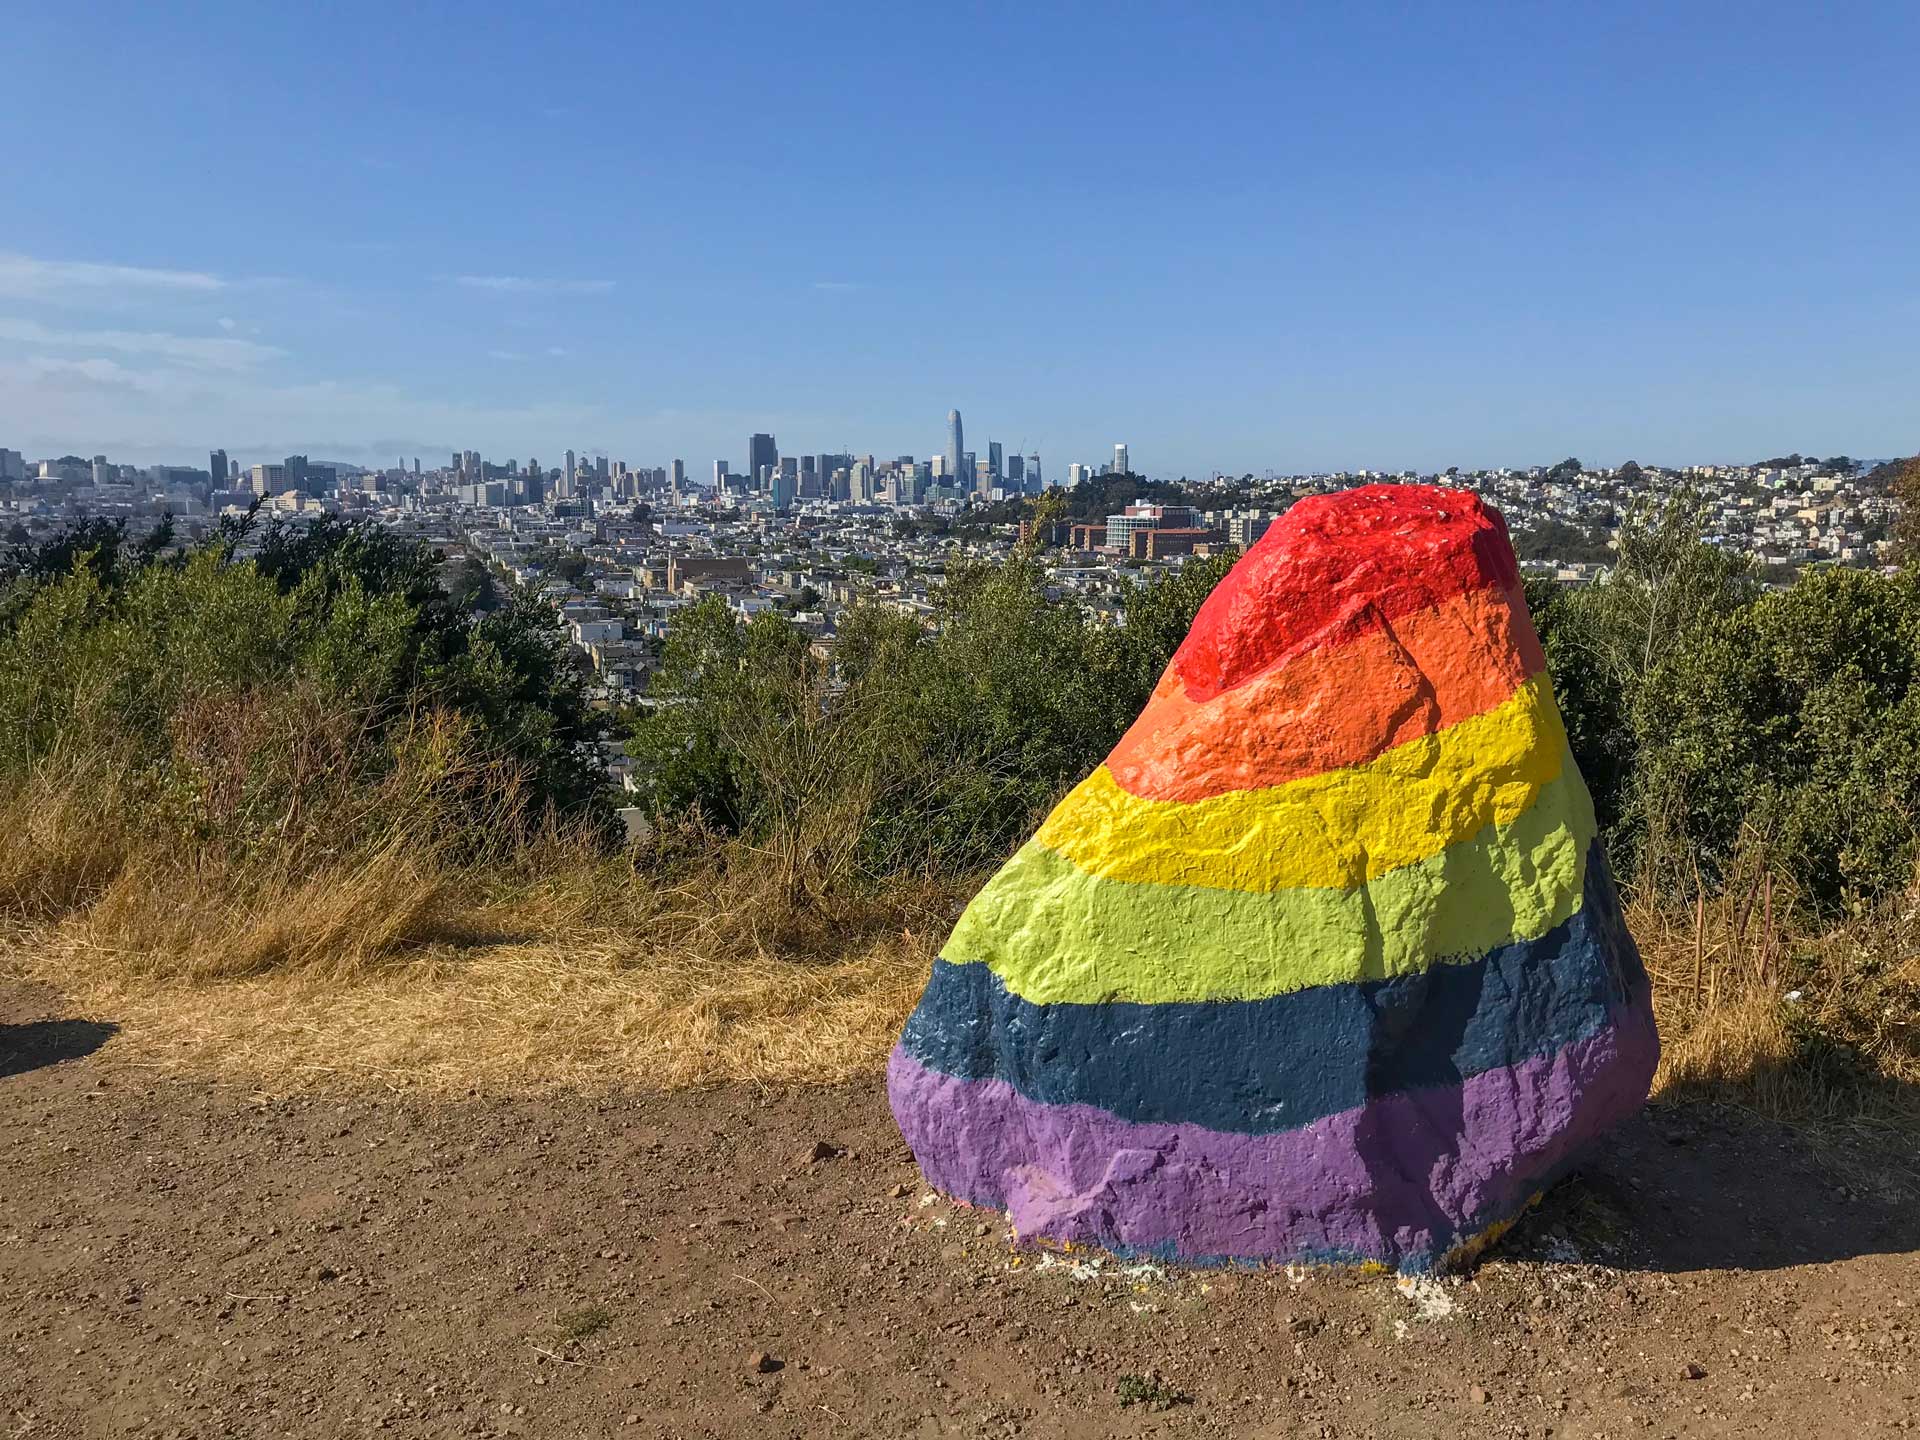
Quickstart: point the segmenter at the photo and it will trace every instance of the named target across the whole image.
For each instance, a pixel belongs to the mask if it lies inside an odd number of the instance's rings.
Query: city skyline
[[[22,75],[84,74],[105,103],[25,107],[15,127],[9,195],[24,225],[0,245],[0,444],[181,461],[217,442],[254,458],[306,452],[369,465],[464,446],[504,455],[561,439],[597,453],[733,457],[738,435],[765,429],[813,448],[925,453],[928,415],[989,415],[1008,449],[1099,458],[1121,433],[1156,475],[1502,465],[1552,453],[1719,463],[1766,451],[1911,450],[1909,399],[1920,380],[1908,246],[1920,204],[1906,175],[1920,112],[1901,65],[1920,33],[1911,7],[1864,4],[1837,16],[1755,5],[1738,25],[1650,4],[1547,15],[1519,6],[1208,17],[1151,8],[1101,20],[991,6],[968,18],[853,8],[795,23],[776,12],[688,12],[663,22],[607,7],[462,25],[366,5],[320,14],[218,5],[224,67],[233,77],[341,73],[357,97],[318,124],[278,86],[180,84],[204,63],[197,36],[159,11],[25,4],[10,14],[10,57]],[[564,82],[585,55],[645,51],[655,83],[643,108]],[[964,103],[928,104],[873,83],[935,52],[972,77]],[[1069,76],[1126,76],[1126,103],[1092,104]],[[773,103],[796,66],[819,79],[804,107]],[[714,73],[738,76],[741,95],[714,96]]]

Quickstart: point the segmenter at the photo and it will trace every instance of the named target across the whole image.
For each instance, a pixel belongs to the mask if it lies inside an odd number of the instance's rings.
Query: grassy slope
[[[85,1011],[130,1025],[140,1065],[210,1072],[277,1092],[325,1081],[507,1092],[628,1084],[673,1087],[733,1080],[828,1083],[877,1074],[955,913],[978,880],[891,890],[885,900],[795,890],[772,860],[735,844],[707,842],[645,870],[552,835],[506,859],[463,868],[398,835],[379,851],[285,880],[250,872],[209,875],[190,862],[113,845],[111,823],[48,794],[17,797],[0,826],[32,843],[6,847],[0,892],[41,897],[40,919],[10,932],[5,964],[17,974],[62,986]],[[1695,914],[1672,914],[1640,896],[1628,910],[1651,973],[1666,1051],[1655,1094],[1731,1101],[1783,1119],[1906,1127],[1920,1120],[1920,904],[1910,895],[1829,933],[1798,932],[1789,906],[1729,894]]]

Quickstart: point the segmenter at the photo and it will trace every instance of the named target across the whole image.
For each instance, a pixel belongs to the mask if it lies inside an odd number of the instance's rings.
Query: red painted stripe
[[[1206,701],[1308,651],[1345,645],[1415,612],[1431,610],[1471,590],[1516,588],[1519,573],[1502,516],[1470,492],[1421,485],[1374,485],[1300,501],[1280,518],[1207,599],[1172,663],[1192,700]]]

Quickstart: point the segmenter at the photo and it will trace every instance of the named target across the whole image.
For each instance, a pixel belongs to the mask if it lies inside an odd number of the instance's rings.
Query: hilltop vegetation
[[[1574,747],[1606,827],[1614,863],[1632,882],[1659,892],[1689,894],[1696,879],[1717,888],[1751,862],[1771,871],[1824,916],[1841,914],[1908,885],[1914,872],[1920,792],[1920,576],[1816,566],[1790,587],[1764,592],[1743,558],[1699,543],[1689,502],[1680,499],[1623,527],[1618,563],[1608,583],[1576,591],[1530,580],[1528,598]]]
[[[816,653],[804,631],[774,612],[741,625],[717,598],[705,600],[675,620],[651,692],[657,708],[637,723],[630,749],[643,763],[643,799],[662,823],[691,815],[781,859],[815,886],[882,882],[901,873],[968,874],[1002,860],[1053,802],[1105,755],[1137,714],[1206,595],[1229,567],[1225,559],[1195,560],[1171,578],[1123,590],[1124,627],[1092,625],[1077,608],[1047,600],[1044,573],[1028,551],[1002,565],[955,564],[940,592],[935,630],[880,606],[856,609],[827,654]]]
[[[1614,864],[1633,899],[1632,924],[1655,974],[1669,1086],[1730,1094],[1778,1113],[1912,1116],[1920,1063],[1920,661],[1920,576],[1911,567],[1895,575],[1815,566],[1785,589],[1763,590],[1745,559],[1700,543],[1697,511],[1683,498],[1629,519],[1609,582],[1577,591],[1530,580],[1527,594],[1575,753],[1594,796]]]
[[[552,610],[527,593],[479,593],[471,575],[381,531],[328,522],[306,533],[233,529],[190,551],[130,546],[109,526],[10,551],[0,583],[0,820],[22,839],[0,858],[0,909],[13,933],[14,964],[178,1035],[212,1064],[359,1069],[447,1084],[843,1077],[879,1062],[958,906],[1064,791],[1100,760],[1139,709],[1225,562],[1201,561],[1123,595],[1124,627],[1099,626],[1050,596],[1034,555],[950,568],[933,629],[880,607],[855,608],[828,648],[780,613],[740,622],[716,600],[689,607],[672,625],[648,708],[617,722],[640,765],[649,839],[624,846],[593,748],[617,723],[593,707]],[[1628,519],[1610,581],[1581,590],[1528,584],[1554,685],[1658,981],[1670,1085],[1711,1087],[1784,1113],[1881,1114],[1919,1069],[1914,876],[1920,846],[1920,577],[1815,568],[1786,590],[1764,591],[1741,559],[1699,542],[1697,514],[1684,501]]]

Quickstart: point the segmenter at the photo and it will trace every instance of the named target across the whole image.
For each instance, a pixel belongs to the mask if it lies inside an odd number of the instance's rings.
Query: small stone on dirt
[[[1696,1363],[1690,1362],[1681,1368],[1681,1378],[1692,1381],[1696,1381],[1706,1378],[1707,1373],[1705,1369]]]
[[[804,1163],[815,1163],[836,1158],[839,1154],[839,1148],[827,1140],[817,1140],[813,1145],[808,1153],[803,1157]]]
[[[776,1372],[783,1368],[785,1362],[766,1351],[754,1351],[749,1358],[748,1364],[751,1372],[761,1374],[768,1374]]]
[[[1469,1403],[1478,1406],[1490,1404],[1492,1398],[1490,1392],[1484,1387],[1476,1384],[1468,1386],[1467,1397]]]
[[[912,1187],[904,1181],[892,1187],[888,1193],[889,1198],[900,1199],[911,1193]]]

